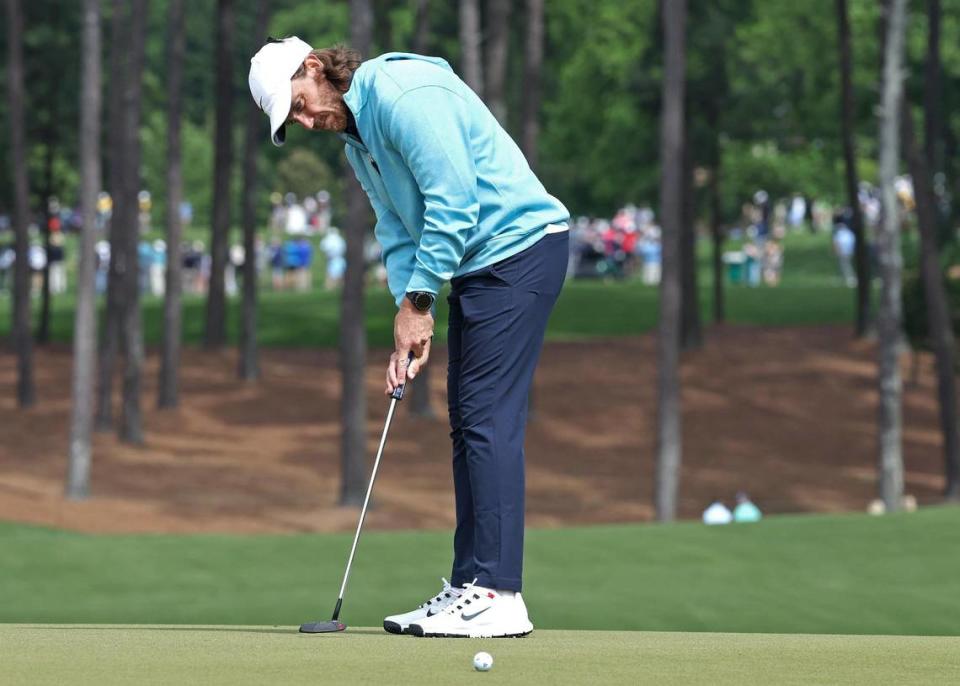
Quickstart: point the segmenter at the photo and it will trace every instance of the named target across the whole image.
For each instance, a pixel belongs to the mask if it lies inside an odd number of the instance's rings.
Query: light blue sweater
[[[520,150],[473,91],[453,71],[443,59],[403,53],[388,53],[360,65],[343,100],[354,115],[362,141],[343,133],[347,156],[377,215],[375,235],[381,245],[390,289],[399,307],[407,291],[438,292],[445,282],[510,257],[542,239],[545,225],[567,222],[570,214],[557,199],[549,195],[529,167]]]

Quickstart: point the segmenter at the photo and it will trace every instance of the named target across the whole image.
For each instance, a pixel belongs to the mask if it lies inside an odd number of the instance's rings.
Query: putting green
[[[0,684],[229,684],[308,683],[449,684],[472,683],[523,684],[746,684],[943,684],[960,682],[960,637],[931,637],[573,631],[538,631],[526,639],[498,640],[428,639],[388,635],[378,628],[352,628],[342,634],[302,636],[293,627],[98,625],[0,625]],[[482,649],[494,655],[494,667],[489,673],[475,673],[471,657]]]

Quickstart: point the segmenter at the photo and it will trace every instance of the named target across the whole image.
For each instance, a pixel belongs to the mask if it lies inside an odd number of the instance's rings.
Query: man
[[[833,248],[837,257],[842,278],[846,286],[850,288],[857,286],[857,279],[853,264],[856,240],[855,235],[848,225],[847,210],[834,214],[834,221]]]
[[[377,215],[375,235],[381,245],[389,288],[396,301],[395,347],[386,369],[386,394],[406,379],[413,379],[429,358],[435,300],[445,282],[450,282],[448,395],[457,519],[452,577],[439,594],[412,611],[384,619],[386,631],[424,636],[522,636],[533,630],[521,594],[524,521],[524,437],[528,395],[548,319],[564,280],[568,254],[567,209],[545,191],[515,144],[475,94],[442,59],[393,52],[361,64],[357,53],[342,47],[315,51],[298,37],[269,42],[252,59],[249,82],[254,100],[269,117],[273,143],[283,144],[287,123],[297,123],[307,129],[336,132],[346,142],[345,152]]]

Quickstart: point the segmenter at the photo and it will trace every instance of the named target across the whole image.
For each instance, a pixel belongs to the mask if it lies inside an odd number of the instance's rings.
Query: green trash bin
[[[728,279],[731,284],[740,284],[744,282],[746,277],[746,264],[747,258],[743,251],[732,251],[723,254],[722,259],[726,266]]]

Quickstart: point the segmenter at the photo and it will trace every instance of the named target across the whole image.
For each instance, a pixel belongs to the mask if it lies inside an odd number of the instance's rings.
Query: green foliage
[[[687,61],[689,127],[694,161],[699,166],[713,167],[718,143],[722,162],[721,193],[725,221],[735,220],[742,202],[761,186],[775,196],[796,191],[821,198],[844,198],[840,149],[838,50],[834,3],[743,0],[714,0],[690,3]],[[551,0],[547,5],[539,170],[546,186],[576,214],[608,215],[625,202],[657,204],[659,177],[658,153],[662,44],[656,0]],[[37,0],[24,4],[29,155],[33,205],[39,209],[46,151],[52,145],[55,192],[68,204],[76,201],[80,33],[78,4]],[[216,1],[193,0],[187,4],[183,145],[186,199],[194,204],[197,221],[208,222],[212,187],[214,60]],[[168,0],[151,1],[144,79],[143,184],[154,194],[154,225],[163,221]],[[850,0],[858,164],[862,179],[875,179],[877,87],[880,67],[878,3],[873,0]],[[349,3],[273,0],[269,34],[279,36],[298,34],[318,47],[350,40]],[[335,137],[291,130],[288,146],[278,150],[268,143],[265,120],[259,162],[262,218],[267,210],[267,191],[279,187],[278,164],[288,171],[302,164],[287,160],[297,150],[311,153],[339,180],[346,174],[341,143]],[[943,113],[953,132],[960,129],[960,0],[942,0]],[[253,35],[255,3],[236,3],[236,33],[234,49],[235,159],[240,165],[243,116],[250,101],[245,81],[250,57],[266,37]],[[399,0],[375,0],[374,52],[410,49],[413,25],[412,3]],[[460,54],[456,3],[432,3],[430,51],[458,67]],[[508,90],[511,131],[516,134],[521,100],[525,13],[519,5],[514,8]],[[907,85],[915,103],[922,95],[927,20],[919,4],[911,12],[908,37],[910,79]],[[9,210],[8,146],[0,146],[0,212]],[[109,2],[104,6],[104,68],[110,64]],[[948,171],[956,178],[960,163],[955,141],[947,151]],[[298,195],[333,184],[296,179]],[[232,216],[240,218],[240,196],[234,193]],[[111,133],[104,131],[104,156],[111,150]],[[0,128],[6,131],[7,109],[0,106]],[[105,78],[104,96],[112,86]]]
[[[312,151],[304,148],[295,148],[290,151],[289,155],[277,164],[274,178],[270,180],[272,190],[279,192],[293,192],[300,198],[314,194],[320,189],[331,191],[333,204],[338,205],[342,187],[342,176],[334,173],[328,164]]]
[[[644,60],[650,48],[656,5],[654,0],[599,4],[585,0],[567,0],[547,5],[546,30],[550,38],[546,62],[552,66],[545,76],[541,169],[545,185],[575,212],[608,215],[625,201],[644,202],[655,196],[658,180],[655,165],[659,139],[655,104],[659,97],[659,68]]]

